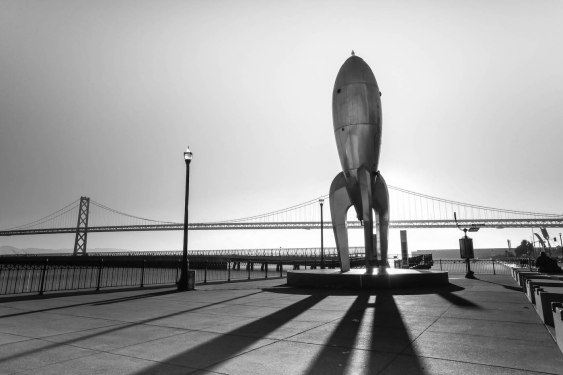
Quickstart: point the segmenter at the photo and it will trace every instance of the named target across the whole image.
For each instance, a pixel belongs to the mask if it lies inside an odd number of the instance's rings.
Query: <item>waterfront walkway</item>
[[[178,293],[170,288],[150,289],[66,295],[0,297],[0,373],[9,374],[363,374],[563,374],[563,356],[531,305],[510,276],[478,276],[479,280],[467,280],[461,275],[450,275],[450,286],[432,290],[401,290],[367,293],[293,289],[285,286],[285,279],[266,280],[198,286],[196,291]]]

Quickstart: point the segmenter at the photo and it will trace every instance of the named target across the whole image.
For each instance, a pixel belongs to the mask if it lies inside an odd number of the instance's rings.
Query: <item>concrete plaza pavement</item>
[[[9,296],[0,298],[0,374],[402,374],[563,374],[563,355],[527,299],[510,276],[478,276],[478,280],[469,280],[460,275],[450,275],[450,286],[433,289],[406,289],[376,292],[361,292],[287,288],[285,278],[198,286],[196,291],[178,292],[171,288],[123,290],[98,293],[81,293],[38,296]]]

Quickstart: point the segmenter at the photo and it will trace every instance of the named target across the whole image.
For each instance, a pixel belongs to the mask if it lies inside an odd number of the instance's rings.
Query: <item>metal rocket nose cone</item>
[[[344,63],[341,67],[337,76],[335,84],[335,87],[339,87],[343,85],[360,82],[371,84],[376,84],[376,80],[374,75],[371,69],[367,63],[361,58],[357,56],[353,53]]]

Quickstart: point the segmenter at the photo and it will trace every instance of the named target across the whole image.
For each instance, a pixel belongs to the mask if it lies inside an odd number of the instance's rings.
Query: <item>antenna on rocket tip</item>
[[[353,49],[351,52],[352,57],[353,56],[355,56],[355,53]]]

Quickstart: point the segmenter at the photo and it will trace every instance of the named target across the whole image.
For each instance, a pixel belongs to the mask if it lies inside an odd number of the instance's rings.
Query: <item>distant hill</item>
[[[65,253],[72,252],[72,250],[66,249],[52,249],[30,248],[22,249],[11,246],[0,246],[0,255],[26,254],[37,254],[60,253]]]

